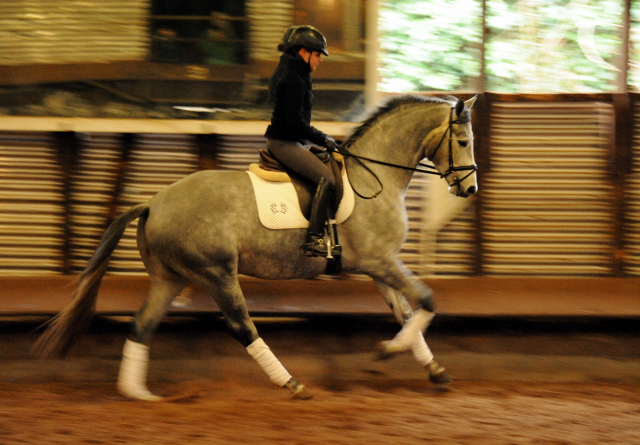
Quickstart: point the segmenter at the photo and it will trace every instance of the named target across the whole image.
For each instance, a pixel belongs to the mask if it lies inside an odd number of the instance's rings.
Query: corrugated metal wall
[[[0,136],[0,275],[34,275],[61,274],[63,269],[64,225],[65,213],[63,187],[63,174],[59,165],[53,135],[49,133],[27,132],[29,133],[3,132]]]
[[[632,169],[631,173],[627,179],[625,200],[626,210],[625,250],[626,254],[625,263],[625,272],[631,276],[637,277],[640,276],[640,105],[636,104],[634,112],[634,123],[631,155]]]
[[[613,133],[613,106],[605,103],[566,103],[496,103],[493,107],[492,120],[491,173],[486,176],[484,195],[484,271],[489,276],[600,276],[612,274],[613,212],[610,155]]]
[[[72,0],[11,0],[0,2],[0,65],[5,65],[88,62],[95,63],[128,60],[144,60],[147,56],[149,44],[148,26],[149,2],[144,0],[77,1]]]

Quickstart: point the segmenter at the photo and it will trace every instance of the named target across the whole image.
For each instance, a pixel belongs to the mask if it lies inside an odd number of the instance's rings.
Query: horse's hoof
[[[300,388],[295,392],[291,394],[292,398],[304,400],[312,398],[314,396],[312,392],[306,387],[304,385],[300,385]]]
[[[396,354],[407,351],[411,347],[404,345],[401,341],[395,340],[383,341],[379,343],[378,350],[378,358],[381,360],[387,359]]]
[[[289,389],[291,393],[292,398],[304,400],[305,399],[309,399],[313,397],[313,393],[309,390],[303,385],[298,382],[294,379],[290,379],[284,386]]]
[[[145,389],[137,388],[129,388],[124,385],[118,385],[118,390],[120,394],[126,397],[137,400],[146,401],[152,401],[154,402],[161,401],[162,397],[155,395],[149,391]]]
[[[376,352],[374,359],[374,360],[379,361],[385,360],[389,359],[395,355],[395,353],[388,350],[388,349],[385,344],[387,342],[381,342],[378,346]]]
[[[447,372],[445,368],[440,365],[433,359],[430,363],[425,366],[429,373],[429,377],[432,383],[443,386],[449,385],[453,381]]]

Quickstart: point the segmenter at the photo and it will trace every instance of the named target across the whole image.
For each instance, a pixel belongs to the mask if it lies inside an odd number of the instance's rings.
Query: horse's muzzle
[[[471,196],[476,193],[478,189],[476,185],[472,185],[466,188],[467,189],[462,189],[459,184],[450,188],[450,194],[454,194],[458,197],[467,198]]]

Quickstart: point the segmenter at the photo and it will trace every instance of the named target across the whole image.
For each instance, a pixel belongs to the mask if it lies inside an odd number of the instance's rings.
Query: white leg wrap
[[[149,348],[143,344],[137,343],[127,339],[124,346],[122,360],[120,368],[117,386],[120,393],[128,397],[141,400],[156,401],[161,400],[161,398],[151,393],[148,389],[146,384],[149,356]]]
[[[411,348],[415,359],[420,365],[425,366],[431,362],[434,357],[427,345],[421,332],[413,343]]]
[[[271,381],[280,387],[283,387],[292,377],[281,364],[263,340],[262,338],[259,338],[246,348],[248,353],[253,357],[266,373],[269,377]]]
[[[388,353],[393,353],[402,352],[411,349],[418,336],[422,336],[428,325],[434,316],[434,313],[419,309],[409,318],[400,331],[393,340],[383,342]]]

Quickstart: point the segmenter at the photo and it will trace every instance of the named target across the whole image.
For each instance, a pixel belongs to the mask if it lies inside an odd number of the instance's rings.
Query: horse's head
[[[471,125],[470,110],[476,99],[475,95],[474,97],[466,101],[459,99],[449,112],[446,120],[441,127],[445,129],[439,140],[439,144],[434,150],[432,157],[433,163],[449,185],[450,193],[460,197],[469,197],[478,191],[476,173],[477,167],[474,160],[473,145],[473,135]]]

